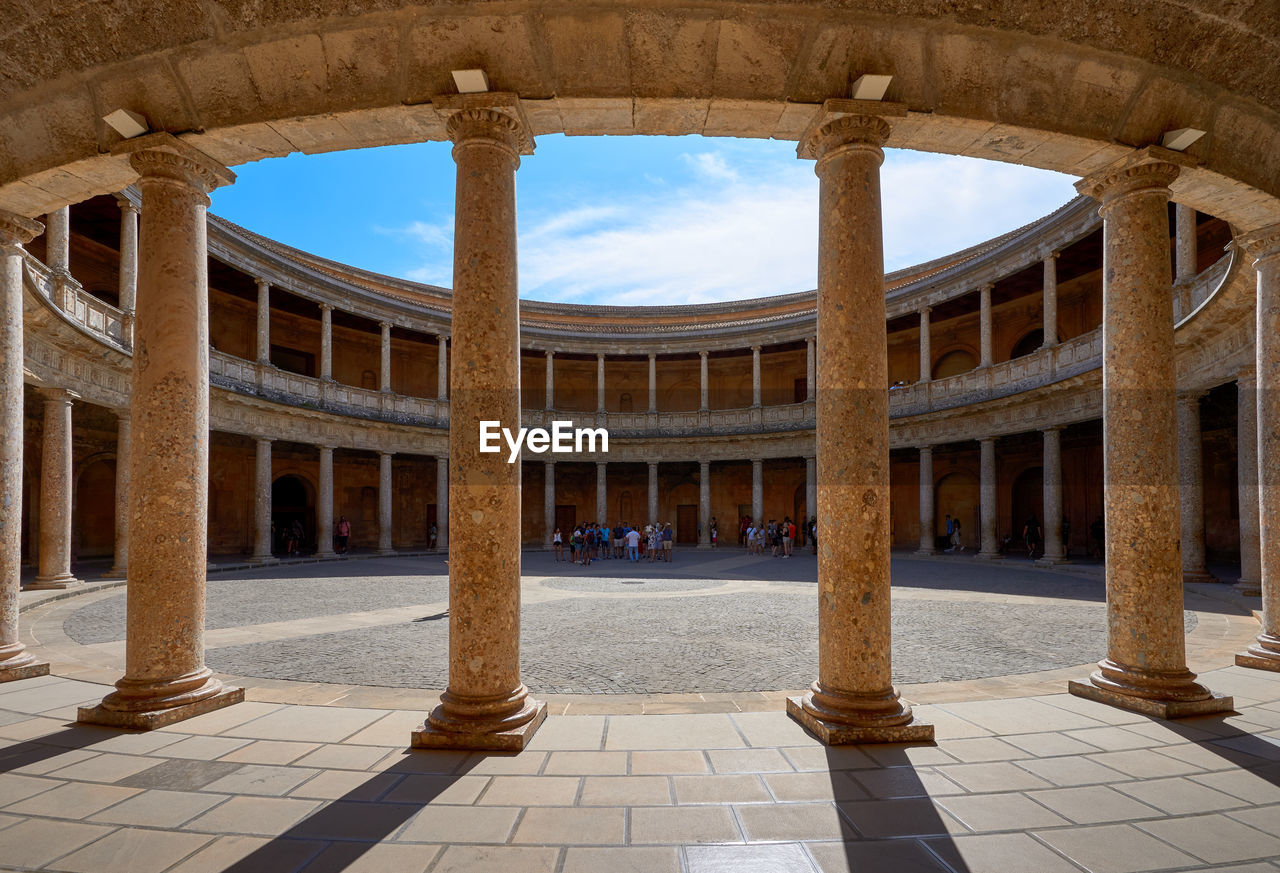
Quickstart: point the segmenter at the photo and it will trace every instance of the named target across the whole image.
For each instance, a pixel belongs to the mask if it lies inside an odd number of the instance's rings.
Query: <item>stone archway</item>
[[[1032,514],[1040,521],[1042,539],[1044,534],[1043,487],[1043,469],[1039,466],[1024,469],[1014,480],[1011,491],[1011,526],[1008,533],[1012,536],[1011,546],[1014,551],[1025,551],[1025,544],[1022,537],[1023,527]]]
[[[275,547],[283,552],[287,535],[297,521],[301,523],[302,533],[298,547],[300,551],[311,552],[316,546],[316,515],[315,488],[307,479],[295,474],[286,474],[275,479],[272,485],[272,523],[275,533]]]
[[[932,372],[932,379],[939,379],[971,371],[978,366],[978,358],[970,349],[958,348],[945,352],[935,363]]]
[[[978,477],[969,471],[956,471],[943,476],[935,485],[935,515],[939,529],[945,532],[945,518],[948,514],[961,521],[961,543],[967,551],[976,548],[980,537],[980,498]]]

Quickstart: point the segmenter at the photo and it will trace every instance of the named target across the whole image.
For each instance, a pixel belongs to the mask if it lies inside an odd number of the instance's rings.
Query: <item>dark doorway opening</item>
[[[289,542],[296,537],[295,552],[313,552],[316,545],[316,520],[314,491],[310,483],[297,475],[284,475],[274,481],[272,488],[272,519],[276,551],[287,554]]]

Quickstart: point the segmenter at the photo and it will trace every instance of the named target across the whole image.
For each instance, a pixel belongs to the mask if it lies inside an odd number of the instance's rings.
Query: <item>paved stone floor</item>
[[[100,699],[118,673],[123,649],[109,628],[116,590],[24,594],[25,640],[53,662],[54,676],[0,685],[0,869],[148,873],[152,871],[372,871],[604,873],[1023,873],[1222,870],[1243,873],[1280,872],[1280,675],[1223,665],[1258,628],[1247,606],[1221,587],[1190,591],[1186,605],[1196,620],[1187,638],[1189,660],[1210,687],[1236,697],[1236,714],[1164,723],[1063,694],[1065,679],[1085,676],[1084,662],[1021,674],[906,684],[903,690],[937,731],[936,745],[824,748],[781,712],[783,690],[593,695],[547,694],[552,713],[527,751],[517,756],[408,751],[408,734],[435,700],[433,691],[249,676],[248,702],[146,734],[73,725],[75,706]],[[440,574],[416,559],[293,566],[211,578],[211,661],[222,651],[317,637],[337,642],[358,629],[444,624],[431,606]],[[663,581],[665,568],[568,568],[526,557],[529,611],[616,602],[641,613],[734,607],[746,597],[803,601],[813,593],[811,564],[729,555],[692,560],[680,583]],[[1008,606],[1041,602],[1051,609],[1033,614],[1048,654],[1070,605],[1097,613],[1100,584],[1096,571],[1051,572],[904,558],[895,562],[895,610],[934,611],[976,606],[999,622]],[[996,660],[1037,637],[1014,644],[992,632],[987,641]],[[947,652],[951,627],[943,620],[924,647]],[[671,642],[671,635],[651,641],[654,653]],[[592,637],[608,637],[616,627],[595,627]]]

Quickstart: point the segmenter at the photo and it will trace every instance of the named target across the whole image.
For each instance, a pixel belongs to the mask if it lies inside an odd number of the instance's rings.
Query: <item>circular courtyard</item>
[[[815,676],[817,663],[816,557],[804,552],[787,559],[749,556],[734,548],[709,552],[679,552],[673,564],[602,560],[588,567],[555,561],[549,553],[523,555],[522,677],[535,694],[733,693],[805,688]],[[448,566],[441,556],[300,564],[212,574],[208,585],[207,644],[210,667],[235,676],[299,682],[437,689],[448,683]],[[894,559],[893,661],[895,682],[913,684],[1024,674],[1088,664],[1107,651],[1104,587],[1099,571],[1050,572],[1030,567],[1023,561],[980,562],[966,556],[925,561],[903,556]],[[109,646],[125,639],[125,593],[102,592],[65,614],[61,629],[72,642],[85,646]],[[1189,593],[1197,610],[1213,609],[1214,600]],[[1185,613],[1188,633],[1197,626],[1196,610]]]

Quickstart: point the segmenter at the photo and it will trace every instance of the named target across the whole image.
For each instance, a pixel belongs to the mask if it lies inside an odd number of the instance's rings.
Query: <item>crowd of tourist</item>
[[[740,521],[739,544],[747,548],[748,554],[761,555],[768,553],[773,557],[789,558],[793,555],[795,546],[801,542],[800,537],[803,533],[813,552],[817,551],[817,529],[816,518],[811,518],[802,531],[787,515],[780,523],[774,518],[765,523],[744,515]]]
[[[576,526],[567,534],[558,527],[553,530],[552,544],[556,561],[566,560],[573,563],[588,565],[597,560],[624,559],[634,562],[642,560],[672,562],[674,552],[674,532],[670,524],[662,522],[647,524],[642,528],[629,523],[620,523],[611,527],[606,523],[590,522]]]

